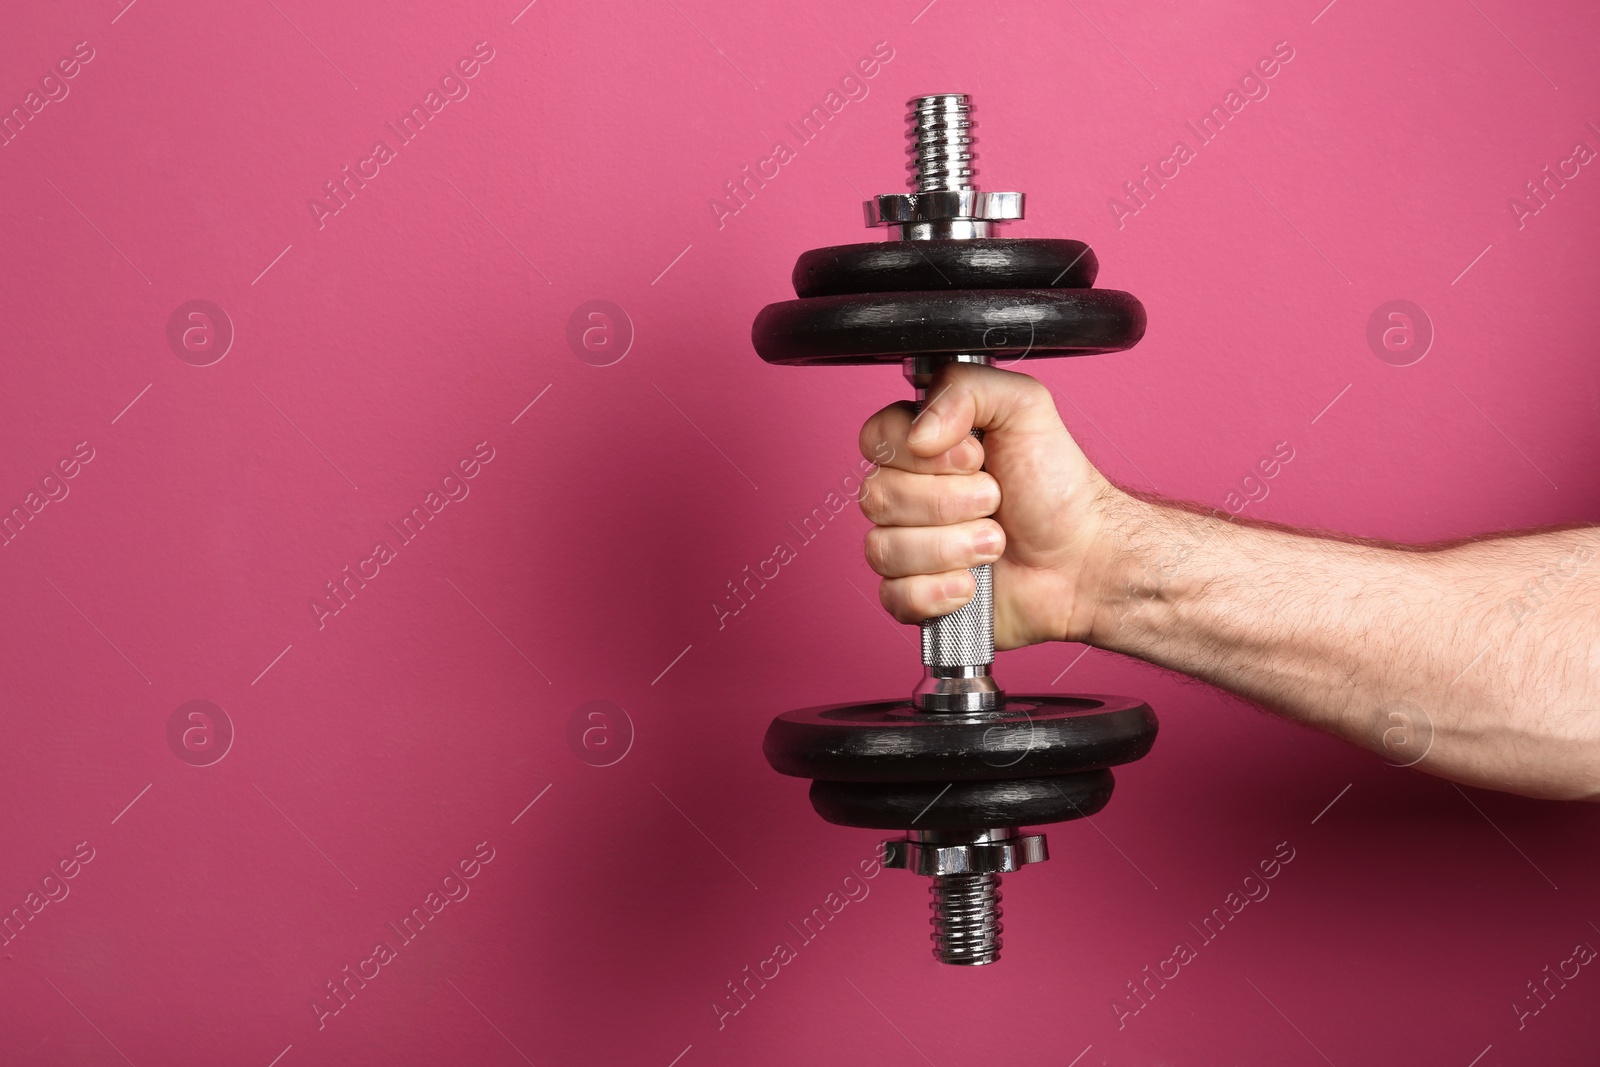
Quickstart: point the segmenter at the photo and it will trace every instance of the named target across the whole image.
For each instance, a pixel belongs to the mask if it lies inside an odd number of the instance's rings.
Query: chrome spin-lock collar
[[[995,235],[998,223],[1024,218],[1024,194],[1017,192],[988,192],[978,190],[973,183],[976,173],[971,103],[965,94],[939,94],[915,98],[908,106],[908,193],[879,194],[863,203],[865,220],[868,227],[888,226],[890,238],[914,240],[987,237]]]

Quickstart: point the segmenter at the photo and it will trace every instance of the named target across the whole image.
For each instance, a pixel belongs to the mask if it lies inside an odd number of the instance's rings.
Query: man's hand
[[[1084,586],[1100,577],[1105,509],[1123,496],[1088,461],[1060,420],[1049,390],[1029,376],[975,364],[950,364],[936,378],[920,416],[909,402],[890,405],[867,421],[859,438],[863,455],[871,459],[890,451],[894,458],[869,481],[860,506],[875,527],[867,536],[865,556],[883,580],[879,592],[884,606],[901,622],[912,623],[956,611],[975,593],[968,567],[994,563],[996,645],[1004,650],[1050,640],[1083,640],[1089,632],[1094,605]],[[974,427],[985,432],[981,443],[969,433]]]
[[[902,402],[870,418],[860,436],[864,456],[895,456],[867,485],[861,507],[873,523],[865,548],[887,609],[906,624],[953,612],[974,594],[968,566],[994,563],[996,645],[1005,649],[1051,640],[1087,641],[1201,679],[1377,752],[1392,762],[1475,785],[1542,797],[1600,799],[1600,530],[1569,528],[1430,546],[1358,541],[1230,518],[1211,509],[1154,502],[1117,490],[1091,465],[1063,426],[1047,389],[1027,376],[978,365],[952,363],[936,377],[922,416]]]

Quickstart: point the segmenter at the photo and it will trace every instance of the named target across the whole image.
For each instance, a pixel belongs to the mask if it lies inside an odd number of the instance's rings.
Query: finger
[[[921,451],[913,452],[907,445],[907,437],[917,419],[914,405],[909,402],[898,402],[883,409],[867,420],[860,433],[860,449],[863,457],[880,466],[928,474],[973,473],[983,465],[983,452],[981,444],[970,436],[955,441],[936,452]]]
[[[895,527],[877,526],[868,531],[865,544],[867,561],[874,571],[885,578],[897,578],[920,574],[934,574],[991,563],[999,559],[1004,550],[1005,535],[998,523],[991,519],[979,520],[947,526],[923,527]]]
[[[905,443],[908,451],[920,457],[936,457],[956,447],[974,429],[1016,431],[1060,431],[1061,423],[1049,390],[1030,376],[977,364],[953,363],[942,367],[934,378],[921,414],[907,429]]]
[[[895,468],[881,467],[865,479],[859,504],[865,516],[877,526],[911,527],[916,526],[944,526],[989,517],[999,508],[1001,497],[999,483],[989,473],[937,475],[913,473]]]
[[[880,584],[880,601],[893,617],[905,624],[917,624],[928,619],[950,614],[969,602],[975,592],[975,580],[968,570],[959,570],[939,574],[910,576],[883,580]]]

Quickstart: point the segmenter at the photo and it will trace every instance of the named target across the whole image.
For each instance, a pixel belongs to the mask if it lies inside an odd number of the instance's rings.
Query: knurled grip
[[[954,613],[925,621],[921,624],[922,644],[922,662],[928,666],[951,667],[988,665],[994,661],[994,633],[992,567],[985,564],[969,569],[976,583],[976,592],[970,601]]]
[[[975,581],[975,593],[968,603],[954,613],[924,621],[921,625],[922,662],[925,666],[954,667],[989,665],[994,661],[993,582],[991,564],[968,568]],[[970,433],[981,441],[984,433],[975,427]],[[924,402],[919,400],[915,406],[919,415]]]

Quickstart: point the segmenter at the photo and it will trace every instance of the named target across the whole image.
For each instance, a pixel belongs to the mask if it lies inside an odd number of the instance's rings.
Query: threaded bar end
[[[932,936],[934,956],[940,963],[969,966],[985,965],[998,960],[1002,943],[1000,875],[995,874],[957,874],[935,876],[930,887],[933,932]]]
[[[966,94],[940,94],[913,98],[908,103],[908,187],[914,192],[930,192],[973,188],[976,174],[973,125],[970,101]]]

